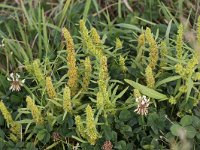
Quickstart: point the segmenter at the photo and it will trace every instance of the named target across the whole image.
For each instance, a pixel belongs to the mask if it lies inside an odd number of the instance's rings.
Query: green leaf
[[[141,32],[141,29],[136,26],[131,24],[121,23],[120,24],[116,24],[116,26],[123,28],[129,29],[139,32]]]
[[[172,20],[170,20],[170,22],[168,24],[167,31],[166,29],[166,34],[165,35],[167,44],[169,44],[169,37],[171,28]]]
[[[181,78],[181,76],[171,76],[173,77],[169,77],[157,82],[155,86],[155,88],[156,88],[163,84],[173,81],[177,80]]]
[[[86,0],[86,2],[83,14],[83,19],[86,20],[87,18],[88,13],[90,8],[91,2],[91,0]]]
[[[126,148],[126,142],[122,140],[117,143],[116,144],[114,148],[118,150],[125,150]]]
[[[135,82],[131,80],[125,79],[125,83],[126,82],[132,86],[137,89],[143,94],[151,98],[159,99],[162,100],[166,100],[167,98],[167,96],[154,90],[149,88],[145,86]]]
[[[171,133],[175,136],[179,136],[181,132],[184,132],[185,131],[183,127],[178,124],[173,124],[170,128]]]
[[[188,138],[194,138],[197,132],[195,128],[192,126],[187,126],[186,128],[185,126],[186,132],[187,139]]]
[[[130,111],[126,110],[122,110],[119,115],[119,119],[123,121],[127,121],[131,118],[131,114]]]
[[[107,139],[105,140],[111,140],[112,138],[112,128],[111,130],[110,126],[105,125],[101,128],[103,128],[105,138]]]
[[[193,82],[191,78],[189,78],[187,84],[188,82],[187,87],[187,92],[186,97],[186,101],[188,101],[192,88],[194,83]]]
[[[26,149],[29,150],[37,150],[37,148],[35,148],[34,144],[32,142],[28,142],[26,145]]]
[[[196,128],[200,128],[200,119],[198,117],[194,116],[192,116],[193,121],[192,125]]]
[[[185,132],[186,137],[189,138],[194,138],[197,132],[195,128],[193,126],[189,126],[183,127],[178,124],[173,124],[170,129],[170,130],[174,136],[179,136],[184,135]]]
[[[181,119],[180,123],[182,126],[186,126],[191,125],[193,120],[192,117],[192,116],[187,115],[185,116]]]
[[[197,139],[200,139],[200,134],[199,131],[196,135]]]
[[[46,133],[47,135],[47,130],[46,129],[42,129],[42,130],[38,132],[37,137],[38,140],[41,141],[44,139],[45,135]]]
[[[117,95],[112,102],[115,104],[117,99],[121,98],[127,90],[128,88],[129,87],[126,88]]]
[[[60,143],[60,141],[56,142],[52,144],[46,148],[44,149],[46,150],[50,150],[51,149]]]

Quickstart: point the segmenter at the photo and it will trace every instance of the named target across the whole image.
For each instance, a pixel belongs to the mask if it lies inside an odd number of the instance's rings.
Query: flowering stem
[[[141,117],[142,121],[142,126],[145,131],[145,122],[143,114]]]

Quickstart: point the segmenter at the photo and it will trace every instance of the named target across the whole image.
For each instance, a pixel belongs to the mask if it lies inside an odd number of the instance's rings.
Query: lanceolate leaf
[[[173,77],[169,77],[157,82],[155,86],[156,87],[158,87],[163,84],[173,81],[177,80],[181,78],[181,76],[171,76]]]
[[[131,80],[125,79],[126,82],[132,86],[137,89],[143,94],[151,98],[159,99],[162,100],[166,100],[167,98],[167,96],[154,90],[149,88],[145,86],[135,82]]]

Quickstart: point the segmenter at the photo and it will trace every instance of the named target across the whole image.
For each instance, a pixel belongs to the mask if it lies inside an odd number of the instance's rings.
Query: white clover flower
[[[17,74],[12,73],[11,72],[10,77],[7,78],[7,80],[12,82],[9,91],[10,89],[13,93],[13,91],[18,91],[18,93],[21,89],[21,86],[23,86],[23,84],[25,81],[25,79],[21,80],[19,80],[20,76],[20,75],[16,73]]]
[[[150,99],[147,99],[146,96],[141,96],[137,98],[136,97],[136,101],[138,104],[137,109],[136,109],[133,111],[138,113],[136,114],[139,114],[143,116],[143,115],[147,115],[148,113],[148,107],[150,103],[149,102]]]

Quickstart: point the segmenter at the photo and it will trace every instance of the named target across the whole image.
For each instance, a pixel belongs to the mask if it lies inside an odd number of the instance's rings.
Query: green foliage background
[[[85,0],[81,1],[77,0],[45,1],[34,0],[22,1],[14,1],[16,2],[2,1],[0,5],[0,37],[3,41],[4,46],[0,46],[0,98],[12,116],[13,120],[23,126],[20,132],[21,138],[16,141],[9,136],[10,128],[1,112],[0,117],[0,149],[27,149],[31,150],[40,149],[71,149],[79,143],[79,149],[101,149],[105,141],[111,140],[114,149],[122,150],[139,149],[200,149],[200,144],[199,78],[199,58],[198,53],[200,40],[200,20],[198,22],[199,0],[185,1],[148,1],[144,0],[140,1],[130,0],[125,4],[123,0]],[[92,27],[96,28],[102,43],[96,47],[102,49],[107,59],[107,64],[109,75],[106,86],[109,98],[114,106],[103,110],[97,108],[97,94],[99,90],[99,74],[101,66],[97,57],[87,52],[91,49],[84,46],[84,40],[79,28],[79,22],[82,18],[84,20],[89,31]],[[75,43],[76,59],[76,64],[78,68],[79,77],[78,81],[79,89],[75,95],[71,95],[72,114],[63,110],[63,90],[69,79],[68,72],[69,66],[66,58],[68,53],[62,31],[64,27],[68,29]],[[148,87],[147,78],[145,71],[149,63],[151,45],[146,41],[142,48],[138,46],[139,36],[145,32],[148,26],[151,30],[158,48],[159,58],[153,73],[155,83],[153,87]],[[94,122],[99,135],[95,145],[91,145],[87,139],[80,134],[75,123],[75,116],[81,115],[83,125],[87,125],[85,108],[90,104],[94,114]],[[47,87],[39,82],[36,75],[27,70],[27,66],[31,67],[37,61],[43,77],[51,76],[53,86],[57,94],[57,98],[49,98]],[[141,94],[150,98],[149,113],[145,116],[140,116],[133,111],[137,108],[136,98],[133,93],[134,88],[139,90]],[[10,92],[10,83],[7,79],[12,72],[20,74],[25,82],[20,92]],[[45,123],[41,125],[37,124],[27,106],[26,99],[27,95],[31,97],[40,111]],[[91,58],[92,72],[88,91],[81,91],[85,69],[83,61],[87,57]],[[182,21],[183,29],[182,59],[177,57],[178,30]],[[122,47],[117,47],[117,37],[122,43]],[[56,141],[53,136],[56,132],[60,136]],[[198,60],[197,64],[193,64],[194,58]],[[120,57],[124,59],[124,64],[120,62]],[[167,50],[163,56],[163,48]],[[177,70],[178,66],[182,66],[181,70]],[[166,43],[166,48],[160,43]],[[189,73],[184,69],[190,68]]]

